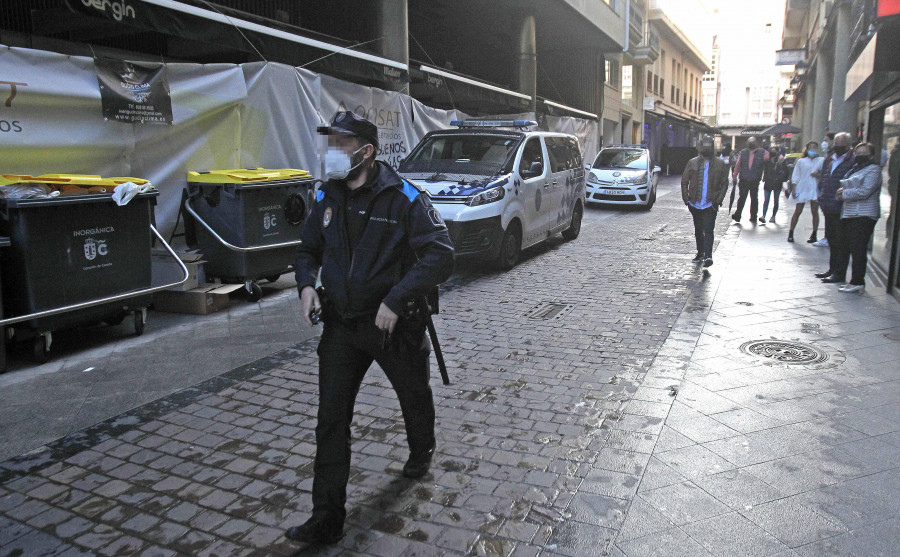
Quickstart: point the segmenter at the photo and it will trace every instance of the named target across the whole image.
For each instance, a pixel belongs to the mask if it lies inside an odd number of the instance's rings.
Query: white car
[[[411,152],[398,169],[400,176],[428,194],[432,203],[446,223],[457,256],[485,258],[506,269],[515,265],[522,249],[536,244],[557,233],[568,239],[575,239],[580,232],[583,209],[585,172],[577,139],[573,135],[531,130],[538,125],[531,121],[502,121],[469,120],[451,122],[459,128],[429,132]]]
[[[655,203],[660,168],[652,164],[648,149],[642,145],[610,145],[601,149],[591,166],[587,167],[586,201],[590,202],[617,205],[632,205],[641,206],[649,210]]]

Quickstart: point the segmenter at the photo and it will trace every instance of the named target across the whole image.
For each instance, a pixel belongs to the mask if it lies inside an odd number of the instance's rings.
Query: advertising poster
[[[109,58],[98,57],[93,60],[100,90],[103,118],[109,121],[155,124],[172,124],[172,107],[166,75],[165,64],[156,64],[138,63]]]

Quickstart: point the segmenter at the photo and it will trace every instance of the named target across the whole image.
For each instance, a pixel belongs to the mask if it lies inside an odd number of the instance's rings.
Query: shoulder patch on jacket
[[[402,182],[401,190],[412,203],[421,192],[420,190],[404,179]]]
[[[316,194],[316,201],[319,202],[323,200],[324,198],[324,194],[323,190],[319,189]]]

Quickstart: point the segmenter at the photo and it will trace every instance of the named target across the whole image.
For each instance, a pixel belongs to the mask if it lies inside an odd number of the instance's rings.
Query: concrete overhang
[[[666,37],[680,47],[680,52],[690,59],[691,59],[700,67],[701,73],[710,70],[710,63],[703,54],[683,32],[677,25],[668,18],[662,10],[656,9],[650,9],[648,20],[655,22],[655,26],[661,36]]]
[[[594,0],[495,0],[491,3],[476,2],[483,10],[485,5],[506,6],[500,10],[501,19],[511,13],[524,12],[533,14],[537,22],[539,49],[547,48],[540,45],[555,44],[555,48],[572,46],[597,48],[603,52],[620,52],[624,49],[626,31],[623,17],[618,14],[605,2]]]

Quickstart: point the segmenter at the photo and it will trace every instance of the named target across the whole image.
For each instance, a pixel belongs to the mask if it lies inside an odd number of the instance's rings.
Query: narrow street
[[[151,314],[146,337],[118,339],[114,354],[104,355],[103,371],[117,381],[96,380],[80,392],[66,386],[86,362],[77,351],[62,351],[64,365],[39,371],[16,369],[1,378],[4,423],[14,424],[10,408],[68,397],[68,407],[109,396],[104,412],[58,439],[53,404],[29,416],[30,425],[2,429],[7,461],[0,465],[0,555],[293,555],[830,555],[889,555],[897,543],[900,431],[898,363],[900,310],[873,280],[865,296],[844,295],[809,279],[827,255],[827,250],[785,242],[784,208],[775,225],[735,224],[720,210],[715,264],[707,274],[691,264],[694,231],[673,177],[662,178],[658,203],[650,212],[588,207],[580,237],[571,243],[558,238],[525,253],[522,263],[507,273],[484,270],[481,262],[462,263],[444,288],[438,326],[453,385],[443,386],[433,369],[439,447],[431,473],[418,483],[399,476],[407,454],[399,406],[388,382],[377,366],[370,370],[357,400],[346,536],[336,547],[300,550],[282,537],[284,528],[309,516],[316,403],[315,339],[295,321],[296,294],[288,283],[256,304],[242,303],[194,328]],[[203,330],[230,331],[214,344],[240,351],[248,331],[238,324],[281,317],[284,328],[253,362],[219,362],[181,377],[169,372],[166,386],[125,402],[114,397],[121,384],[149,381],[156,369],[140,353],[148,338],[176,360],[196,347]],[[744,345],[765,339],[801,344],[786,351],[799,359],[773,359]]]

